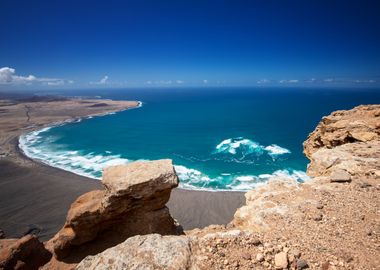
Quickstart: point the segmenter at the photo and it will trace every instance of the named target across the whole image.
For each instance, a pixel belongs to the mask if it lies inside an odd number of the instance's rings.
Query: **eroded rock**
[[[100,252],[109,247],[117,245],[129,237],[136,235],[142,235],[151,233],[170,234],[176,234],[178,228],[165,205],[169,199],[171,190],[178,185],[178,179],[170,159],[146,162],[136,162],[126,165],[113,166],[105,169],[102,182],[106,190],[98,190],[89,192],[79,197],[71,206],[64,227],[47,243],[47,247],[52,251],[57,260],[61,260],[69,256],[74,256],[78,263],[82,257]]]
[[[44,264],[49,261],[51,257],[51,253],[45,249],[44,245],[33,235],[27,235],[19,239],[4,239],[0,240],[0,269],[8,270],[13,269],[37,269]]]
[[[108,249],[94,256],[88,256],[75,268],[78,270],[90,269],[97,270],[120,269],[172,269],[181,270],[190,269],[191,263],[191,255],[190,242],[187,237],[179,236],[163,236],[156,234],[150,234],[152,235],[139,236],[135,236],[128,239],[124,242],[114,247]]]

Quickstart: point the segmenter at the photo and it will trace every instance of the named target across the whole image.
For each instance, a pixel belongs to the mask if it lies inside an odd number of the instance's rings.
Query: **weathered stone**
[[[351,175],[347,172],[343,170],[336,170],[331,174],[330,179],[331,182],[351,182]]]
[[[43,244],[39,242],[36,236],[31,235],[27,235],[19,239],[6,239],[0,240],[0,268],[5,270],[10,269],[37,269],[44,264],[49,261],[51,257],[51,253],[45,249]]]
[[[380,137],[378,116],[380,111],[380,105],[367,105],[365,106],[358,106],[351,110],[343,111],[336,111],[326,117],[324,117],[317,127],[309,136],[307,140],[304,144],[304,151],[307,157],[311,158],[312,154],[321,148],[331,148],[348,143],[361,142],[366,142],[379,140]]]
[[[287,254],[285,252],[281,252],[276,254],[274,260],[276,269],[283,269],[288,267],[288,261]]]
[[[256,256],[256,260],[257,262],[261,262],[264,261],[264,255],[262,253],[258,253]]]
[[[0,239],[4,239],[5,238],[5,234],[4,231],[0,230]]]
[[[170,196],[171,189],[178,185],[178,179],[173,166],[171,160],[160,160],[148,162],[136,162],[126,165],[113,166],[105,169],[102,182],[106,190],[91,191],[79,197],[72,205],[67,216],[65,226],[46,244],[58,260],[67,257],[73,252],[77,259],[86,255],[98,253],[109,247],[117,245],[129,237],[136,235],[142,235],[151,233],[170,234],[176,234],[178,227],[165,206]]]
[[[114,247],[108,249],[94,256],[89,256],[79,263],[76,270],[90,269],[94,270],[119,269],[175,269],[182,270],[189,269],[191,265],[191,256],[190,243],[188,238],[180,236],[163,236],[156,234],[140,236],[131,237],[124,242]]]
[[[301,260],[297,260],[297,270],[300,269],[304,269],[308,268],[308,264],[305,260],[299,259]]]

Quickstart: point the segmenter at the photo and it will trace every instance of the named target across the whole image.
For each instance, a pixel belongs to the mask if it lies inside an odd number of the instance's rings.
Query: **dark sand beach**
[[[87,102],[64,101],[42,102],[35,103],[3,104],[3,109],[8,113],[1,119],[4,123],[0,131],[2,156],[0,160],[0,229],[4,231],[7,237],[19,237],[28,233],[37,234],[43,241],[51,238],[63,225],[70,205],[80,195],[89,191],[103,188],[100,181],[81,176],[59,169],[48,166],[32,160],[24,156],[18,148],[18,136],[23,133],[40,128],[58,120],[62,120],[105,112],[121,110],[125,104],[112,104],[105,106],[87,105]],[[187,230],[195,228],[201,228],[211,224],[226,224],[231,221],[235,212],[244,202],[244,193],[238,192],[213,192],[184,190],[176,188],[172,193],[168,206],[173,217]],[[62,113],[59,108],[65,108],[67,102],[74,108],[69,115]],[[26,114],[25,109],[33,113]],[[127,103],[127,107],[132,105]]]

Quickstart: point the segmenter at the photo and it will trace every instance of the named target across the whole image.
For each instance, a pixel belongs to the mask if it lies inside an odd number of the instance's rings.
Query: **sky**
[[[380,87],[380,1],[320,0],[281,1],[201,0],[184,0],[170,1],[164,0],[108,1],[0,0],[0,89],[81,88],[146,87],[263,86],[323,86]]]

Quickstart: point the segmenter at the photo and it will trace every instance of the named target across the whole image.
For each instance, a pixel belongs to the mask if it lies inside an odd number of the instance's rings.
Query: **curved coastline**
[[[143,101],[137,101],[137,106],[129,108],[125,108],[120,110],[102,113],[92,114],[86,116],[73,118],[55,122],[47,124],[37,129],[31,130],[18,136],[16,139],[17,141],[15,144],[16,149],[22,157],[26,158],[31,161],[36,162],[40,164],[68,172],[84,177],[95,180],[100,180],[85,174],[78,171],[69,170],[51,163],[46,160],[37,158],[31,155],[28,151],[23,140],[26,136],[32,133],[36,135],[40,133],[48,130],[52,128],[64,125],[73,123],[77,123],[87,119],[91,119],[95,117],[100,117],[108,115],[112,115],[118,113],[128,110],[135,109],[139,108],[143,106]]]
[[[54,153],[46,153],[37,148],[27,146],[28,141],[34,142],[38,137],[39,134],[52,128],[72,123],[80,122],[83,120],[90,119],[94,117],[110,115],[123,111],[142,107],[143,103],[138,101],[137,106],[121,110],[103,113],[94,114],[56,122],[46,125],[42,128],[25,133],[19,136],[17,147],[23,156],[36,162],[82,176],[88,178],[100,180],[102,176],[98,174],[102,167],[127,163],[131,161],[127,158],[121,157],[120,155],[86,154],[81,155],[78,151],[63,151],[58,154]],[[197,181],[219,181],[220,176],[216,178],[211,178],[207,175],[195,169],[189,168],[182,165],[175,165],[176,170],[180,178],[185,179],[189,179],[189,181],[181,181],[179,188],[184,190],[195,191],[218,192],[239,192],[243,193],[255,188],[266,184],[268,179],[275,177],[282,177],[291,178],[303,182],[307,177],[305,172],[291,169],[279,169],[269,174],[251,175],[234,175],[231,183],[226,186],[227,188],[205,186],[196,185]],[[80,159],[79,165],[73,166],[71,165]],[[278,148],[283,149],[290,153],[287,149],[274,145]],[[54,155],[63,158],[57,159],[53,159]],[[26,136],[32,136],[28,140]]]

